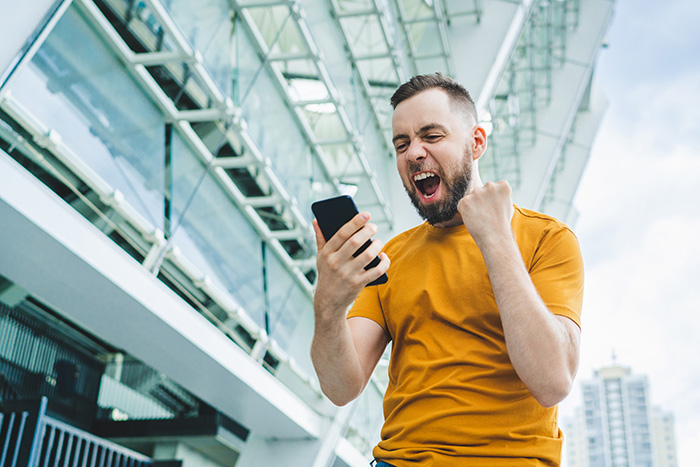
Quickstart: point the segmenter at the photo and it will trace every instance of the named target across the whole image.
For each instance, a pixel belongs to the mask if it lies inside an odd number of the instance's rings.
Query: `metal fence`
[[[148,457],[86,432],[46,415],[48,400],[45,396],[40,401],[31,403],[23,402],[10,402],[5,404],[5,408],[0,415],[0,440],[2,447],[0,453],[0,467],[46,467],[50,466],[113,467],[150,467],[154,462]]]

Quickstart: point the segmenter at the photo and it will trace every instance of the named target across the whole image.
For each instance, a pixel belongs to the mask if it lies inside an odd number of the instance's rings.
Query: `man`
[[[426,222],[393,238],[384,249],[377,239],[362,255],[352,257],[357,248],[377,232],[367,213],[360,213],[326,242],[314,220],[318,250],[318,280],[314,303],[316,322],[311,354],[324,393],[337,405],[347,404],[362,392],[388,343],[393,341],[384,406],[385,421],[378,446],[373,450],[379,466],[554,466],[560,463],[562,435],[558,428],[556,405],[569,393],[578,365],[583,277],[581,256],[576,238],[566,226],[551,217],[514,206],[508,182],[482,184],[477,165],[487,146],[487,135],[478,122],[475,106],[468,92],[453,80],[437,74],[417,76],[401,86],[391,99],[394,110],[392,125],[398,172],[413,203]],[[389,281],[381,286],[363,287],[388,270]],[[381,260],[378,267],[365,271],[364,267],[379,253]]]

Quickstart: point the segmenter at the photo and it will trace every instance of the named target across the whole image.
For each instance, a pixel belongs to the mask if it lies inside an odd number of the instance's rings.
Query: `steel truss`
[[[550,105],[553,70],[562,66],[566,50],[566,39],[571,30],[575,29],[578,23],[579,0],[564,0],[559,2],[534,2],[533,6],[514,51],[513,56],[499,83],[495,94],[489,103],[488,109],[493,127],[492,149],[495,155],[489,159],[490,164],[484,166],[488,178],[507,179],[516,189],[521,184],[521,155],[524,148],[533,146],[536,141],[537,116],[538,110]]]

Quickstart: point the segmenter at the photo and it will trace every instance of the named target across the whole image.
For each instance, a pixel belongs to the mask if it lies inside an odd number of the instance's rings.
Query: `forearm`
[[[376,231],[376,225],[368,224],[369,213],[360,213],[347,223],[326,243],[317,222],[313,222],[317,242],[318,254],[317,259],[318,279],[314,300],[315,328],[311,349],[311,356],[322,390],[331,401],[338,405],[344,405],[356,398],[364,388],[387,342],[380,325],[356,322],[352,327],[346,318],[346,311],[367,284],[386,273],[390,263],[388,257],[381,252],[382,243],[377,240],[371,242],[370,246],[359,255],[354,254]],[[380,262],[377,266],[368,270],[363,269],[379,254]]]
[[[515,240],[511,235],[494,236],[481,247],[503,326],[509,357],[518,375],[536,399],[544,406],[551,406],[557,404],[569,393],[578,365],[578,336],[558,317],[552,314],[542,301],[528,273]]]
[[[326,313],[316,310],[315,328],[311,348],[311,358],[323,392],[334,404],[341,406],[350,402],[360,394],[365,385],[362,369],[347,321],[341,313]]]

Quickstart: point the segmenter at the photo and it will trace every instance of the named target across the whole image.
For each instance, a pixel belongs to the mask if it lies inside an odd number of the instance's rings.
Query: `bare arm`
[[[341,406],[350,402],[359,396],[366,386],[372,374],[388,343],[384,330],[375,322],[366,318],[354,317],[346,320],[345,324],[336,329],[325,328],[317,322],[312,347],[312,358],[323,392],[335,404]]]
[[[347,309],[366,284],[379,277],[388,269],[389,259],[382,252],[380,265],[365,272],[364,268],[381,250],[381,242],[374,240],[369,248],[355,258],[351,255],[376,232],[376,227],[368,222],[369,216],[362,212],[343,227],[326,243],[315,220],[314,225],[318,249],[317,266],[319,275],[314,300],[315,327],[311,350],[311,357],[324,394],[336,405],[345,405],[357,397],[365,387],[388,342],[383,329],[377,323],[365,318],[346,319]]]
[[[510,226],[513,213],[511,189],[506,182],[489,183],[466,196],[460,203],[460,212],[467,228],[479,247],[485,261],[503,325],[508,354],[516,372],[538,402],[544,406],[553,406],[565,398],[570,391],[578,367],[580,340],[580,328],[568,318],[552,314],[542,301],[527,271]]]

